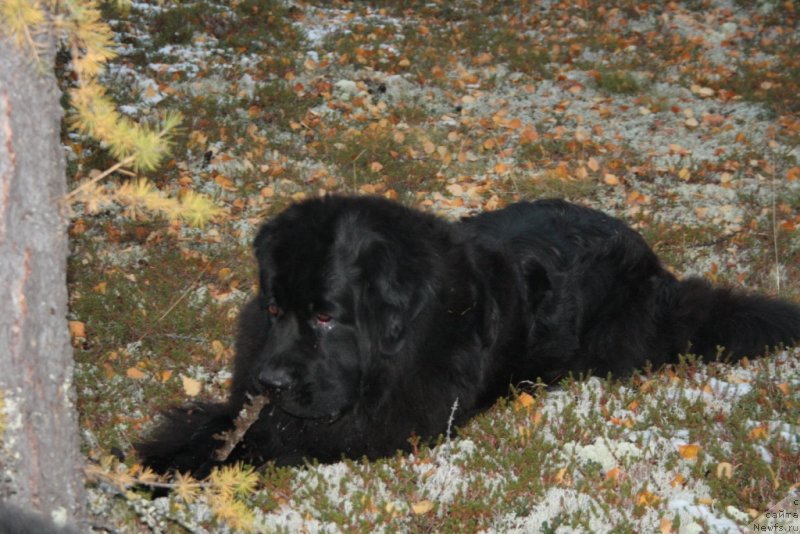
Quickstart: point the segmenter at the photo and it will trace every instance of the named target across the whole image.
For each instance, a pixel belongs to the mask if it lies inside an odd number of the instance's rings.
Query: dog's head
[[[257,235],[254,245],[259,267],[259,302],[268,330],[252,364],[252,379],[269,391],[272,402],[288,413],[297,417],[334,419],[355,406],[364,395],[364,377],[372,373],[384,361],[401,357],[407,346],[410,325],[432,299],[433,251],[425,249],[428,239],[416,239],[429,223],[428,217],[379,199],[326,197],[294,205],[263,226]]]

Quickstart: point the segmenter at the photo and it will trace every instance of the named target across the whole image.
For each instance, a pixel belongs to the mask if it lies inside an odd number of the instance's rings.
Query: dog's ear
[[[409,325],[427,304],[430,298],[427,286],[427,273],[420,271],[421,265],[412,265],[402,254],[398,247],[383,241],[372,243],[360,258],[362,276],[366,279],[366,293],[367,313],[371,316],[367,321],[373,325],[373,338],[377,343],[381,353],[391,356],[398,353],[405,347]]]

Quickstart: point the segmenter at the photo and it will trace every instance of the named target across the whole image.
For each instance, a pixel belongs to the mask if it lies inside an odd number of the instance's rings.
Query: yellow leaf
[[[717,478],[728,478],[728,479],[732,478],[733,472],[733,467],[731,463],[727,462],[720,462],[717,466],[716,470],[716,474]]]
[[[659,530],[660,534],[669,534],[672,530],[673,525],[671,520],[663,516],[660,520],[660,525]]]
[[[104,294],[102,295],[106,294],[107,288],[107,282],[103,281],[95,285],[92,289],[97,293]]]
[[[126,377],[136,380],[140,380],[145,378],[146,374],[142,371],[134,367],[132,367],[126,370]]]
[[[768,438],[768,431],[765,425],[762,424],[754,428],[748,434],[751,440],[762,440]]]
[[[660,502],[660,498],[653,493],[646,490],[642,490],[642,491],[638,493],[636,499],[637,505],[648,507],[656,505]]]
[[[689,460],[693,460],[697,458],[698,454],[701,449],[700,445],[696,444],[685,444],[678,447],[679,454],[685,459]]]
[[[670,484],[674,489],[674,487],[683,486],[685,482],[685,478],[682,474],[678,474],[671,480]]]
[[[686,181],[690,180],[691,174],[688,168],[684,167],[678,172],[678,176],[681,180]]]
[[[412,505],[412,510],[415,515],[421,515],[425,514],[429,512],[433,509],[433,503],[429,500],[426,499],[413,504]]]
[[[197,396],[201,392],[202,388],[202,383],[189,377],[182,375],[181,376],[184,391],[188,396],[192,397]]]

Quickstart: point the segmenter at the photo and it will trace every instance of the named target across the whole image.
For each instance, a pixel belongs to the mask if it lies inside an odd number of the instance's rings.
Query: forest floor
[[[800,472],[800,363],[797,349],[732,365],[686,363],[666,371],[645,371],[625,380],[573,379],[552,390],[510,397],[460,430],[459,438],[389,459],[257,472],[235,469],[200,484],[178,479],[170,496],[155,499],[132,483],[151,480],[138,466],[130,444],[151,427],[160,408],[192,398],[223,398],[229,381],[236,313],[256,283],[249,244],[259,223],[296,200],[329,192],[382,195],[450,218],[496,209],[520,199],[561,197],[620,216],[641,233],[675,273],[800,299],[800,5],[795,1],[688,0],[683,2],[431,1],[201,1],[133,3],[125,12],[105,7],[119,50],[103,79],[124,114],[141,121],[155,121],[167,111],[180,111],[185,118],[169,159],[147,177],[166,194],[179,195],[189,190],[209,195],[222,212],[202,230],[107,205],[98,213],[78,205],[71,229],[70,298],[83,443],[90,462],[91,510],[98,526],[124,532],[732,532],[751,528],[752,520],[798,487]],[[103,148],[78,134],[65,134],[70,178],[75,186],[115,163]]]

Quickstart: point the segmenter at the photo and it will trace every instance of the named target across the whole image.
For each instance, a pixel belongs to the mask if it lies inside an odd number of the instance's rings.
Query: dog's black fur
[[[215,464],[214,453],[221,443],[218,433],[230,429],[248,394],[266,393],[271,400],[226,461],[291,465],[314,459],[330,463],[344,456],[376,458],[408,449],[411,435],[429,439],[446,432],[452,410],[456,426],[489,406],[516,382],[541,379],[549,384],[570,373],[625,374],[650,362],[656,366],[675,361],[687,351],[712,360],[723,346],[728,357],[757,356],[770,347],[800,341],[800,306],[785,301],[718,288],[696,278],[678,280],[664,268],[642,237],[622,222],[600,212],[558,200],[527,202],[453,223],[377,198],[326,197],[295,204],[261,227],[254,244],[260,271],[260,293],[241,311],[232,389],[227,402],[196,404],[168,411],[166,419],[137,450],[144,463],[159,472],[178,470],[204,477]]]

